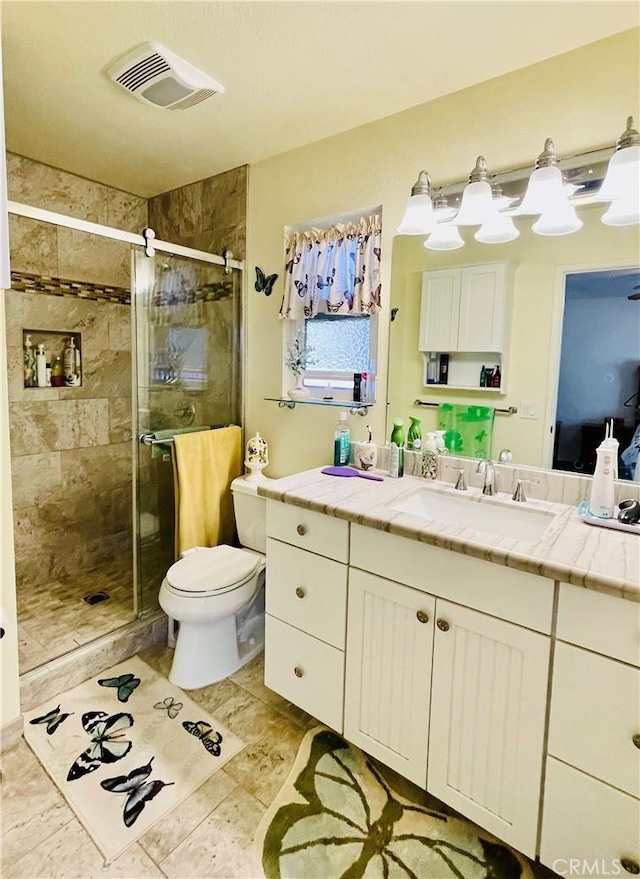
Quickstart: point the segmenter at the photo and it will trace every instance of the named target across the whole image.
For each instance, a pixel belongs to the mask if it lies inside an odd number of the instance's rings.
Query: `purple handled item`
[[[352,468],[344,466],[329,466],[322,469],[323,474],[342,477],[357,477],[377,481],[384,481],[384,478],[380,476],[366,472],[362,472]]]

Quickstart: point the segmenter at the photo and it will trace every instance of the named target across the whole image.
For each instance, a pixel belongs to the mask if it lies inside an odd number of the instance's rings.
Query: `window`
[[[294,337],[311,353],[302,376],[304,385],[315,397],[339,400],[352,400],[357,397],[356,376],[360,373],[360,400],[371,402],[375,400],[375,376],[377,329],[377,314],[380,309],[380,216],[375,214],[354,221],[294,232],[287,241],[285,267],[285,291],[280,315],[284,320],[284,351]]]

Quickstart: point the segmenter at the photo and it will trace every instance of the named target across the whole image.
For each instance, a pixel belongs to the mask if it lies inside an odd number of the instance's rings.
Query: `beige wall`
[[[283,235],[284,226],[376,204],[383,205],[382,272],[386,304],[380,325],[379,401],[366,419],[350,415],[352,438],[365,437],[365,421],[373,424],[375,440],[384,441],[386,410],[384,398],[393,233],[401,218],[409,191],[420,169],[427,167],[436,185],[465,179],[479,154],[484,154],[491,167],[501,169],[531,164],[541,150],[545,138],[552,135],[560,156],[611,144],[624,128],[627,115],[639,116],[639,31],[634,30],[291,152],[259,163],[250,168],[247,268],[248,296],[247,431],[259,430],[270,442],[270,475],[279,476],[311,466],[326,464],[330,459],[336,410],[318,406],[297,406],[295,410],[282,409],[262,399],[280,393],[281,375],[282,327],[277,315],[282,293]],[[522,333],[530,318],[526,308],[535,309],[538,332],[527,355],[538,363],[545,358],[535,347],[545,325],[551,329],[550,299],[546,291],[540,303],[526,303],[515,316],[515,334]],[[514,370],[509,393],[517,400],[546,388],[548,366],[544,361],[539,367],[536,388],[523,384],[528,369]],[[251,273],[255,264],[280,276],[269,300],[252,292]]]

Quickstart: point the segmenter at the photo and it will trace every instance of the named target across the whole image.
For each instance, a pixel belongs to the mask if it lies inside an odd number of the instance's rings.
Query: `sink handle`
[[[465,468],[461,468],[455,467],[451,465],[447,465],[447,469],[453,470],[458,472],[457,480],[455,484],[455,490],[466,491],[467,487],[465,473]]]
[[[512,498],[513,501],[522,502],[526,502],[527,499],[523,487],[524,484],[539,484],[539,479],[532,479],[516,478],[516,486]]]

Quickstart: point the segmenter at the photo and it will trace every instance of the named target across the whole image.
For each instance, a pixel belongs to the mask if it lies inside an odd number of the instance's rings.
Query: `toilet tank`
[[[248,477],[238,477],[231,482],[231,490],[233,495],[234,511],[239,541],[242,546],[266,554],[266,499],[257,495],[258,481],[248,481]],[[260,481],[266,481],[266,477]]]

